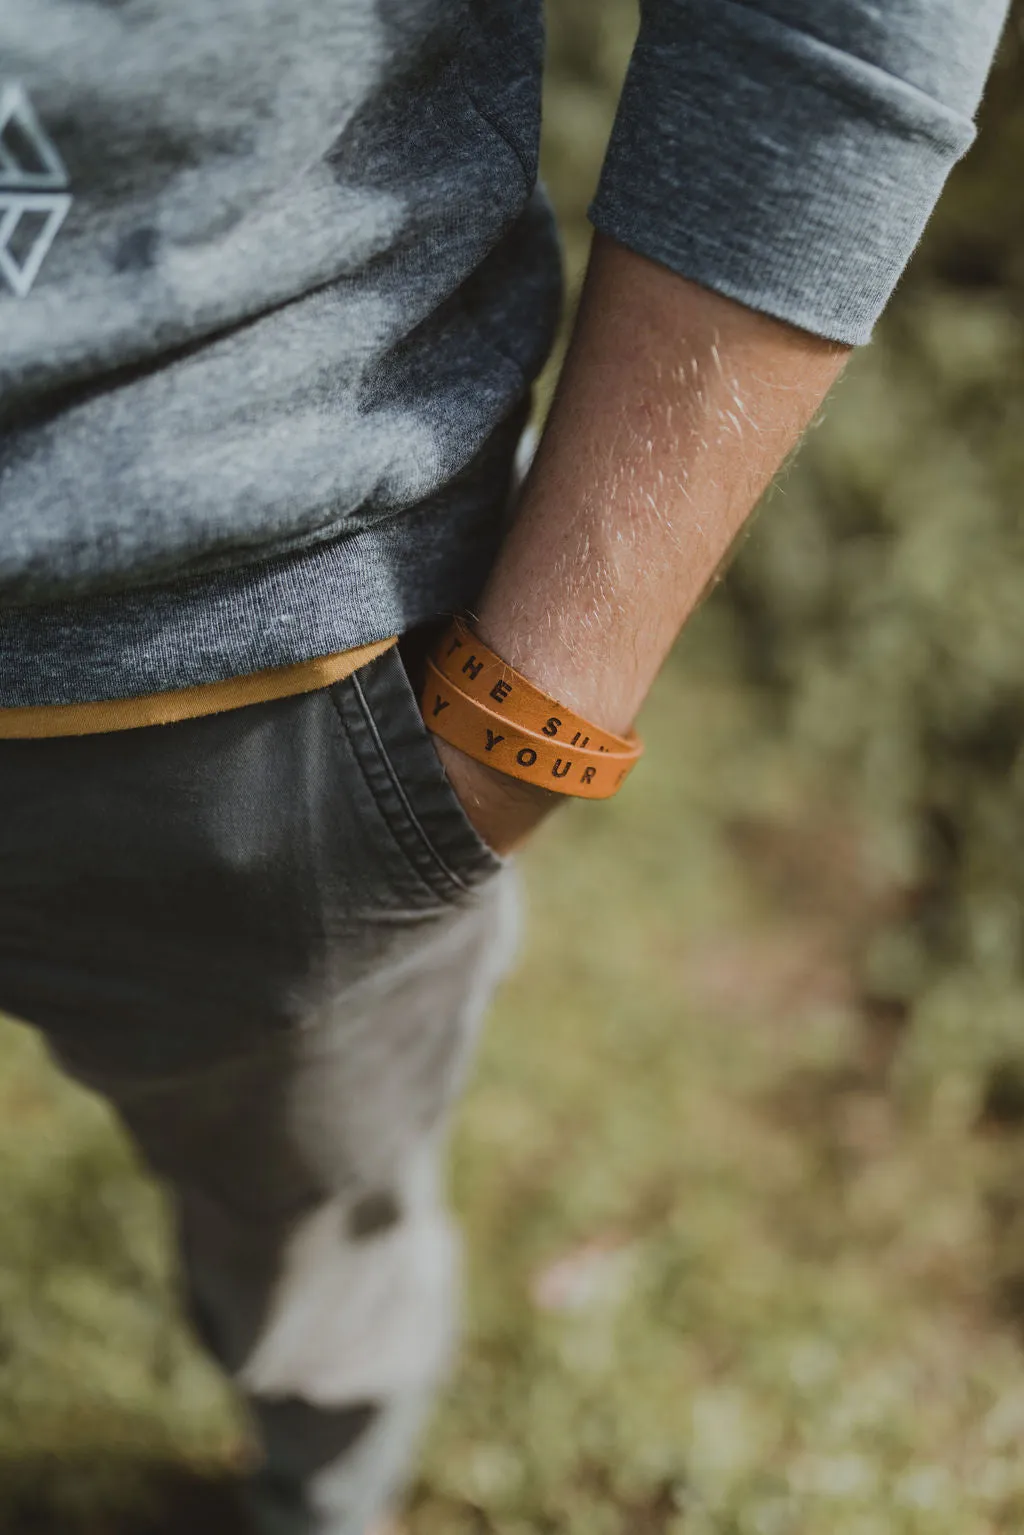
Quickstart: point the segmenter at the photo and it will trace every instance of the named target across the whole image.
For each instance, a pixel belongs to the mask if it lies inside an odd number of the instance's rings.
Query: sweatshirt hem
[[[0,708],[41,707],[129,699],[217,682],[386,640],[425,620],[458,610],[474,600],[495,557],[502,530],[504,497],[495,504],[493,493],[482,506],[479,494],[456,505],[431,501],[377,525],[284,558],[160,587],[146,587],[91,599],[0,610]]]

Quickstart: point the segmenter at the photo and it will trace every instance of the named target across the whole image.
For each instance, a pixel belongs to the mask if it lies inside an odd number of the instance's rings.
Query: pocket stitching
[[[395,768],[357,675],[353,673],[349,679],[358,702],[363,719],[369,731],[380,760],[387,773],[393,790],[398,798],[408,825],[416,834],[422,846],[439,872],[458,891],[468,893],[472,887],[451,868],[436,848],[419,818]],[[393,832],[396,841],[401,845],[398,835]]]
[[[410,872],[431,897],[443,899],[451,893],[430,882],[411,857],[407,848],[393,823],[393,817],[382,803],[360,755],[360,743],[354,739],[351,727],[336,695],[336,684],[327,689],[332,707],[351,750],[353,758],[368,792],[391,840]]]

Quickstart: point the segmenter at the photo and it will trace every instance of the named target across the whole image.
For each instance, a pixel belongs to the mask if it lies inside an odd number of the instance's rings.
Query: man
[[[467,1049],[514,939],[506,855],[552,805],[556,783],[502,773],[453,744],[439,695],[425,725],[416,698],[438,619],[468,609],[475,643],[596,733],[624,737],[661,663],[748,512],[890,294],[971,126],[1004,13],[997,0],[648,0],[592,215],[598,234],[575,336],[539,453],[507,525],[511,467],[529,392],[550,345],[559,300],[556,238],[536,181],[542,37],[534,0],[121,0],[0,0],[0,1006],[42,1029],[64,1067],[112,1101],[174,1197],[192,1309],[203,1337],[249,1399],[266,1454],[251,1499],[261,1529],[358,1535],[394,1496],[451,1340],[453,1252],[439,1187],[439,1142]]]

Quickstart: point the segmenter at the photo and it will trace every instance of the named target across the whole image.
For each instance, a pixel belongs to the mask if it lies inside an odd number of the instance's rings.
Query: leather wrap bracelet
[[[471,757],[513,777],[562,794],[591,799],[606,799],[616,792],[643,751],[636,736],[620,737],[583,719],[538,688],[480,641],[462,620],[456,619],[433,649],[426,665],[420,705],[428,728]]]

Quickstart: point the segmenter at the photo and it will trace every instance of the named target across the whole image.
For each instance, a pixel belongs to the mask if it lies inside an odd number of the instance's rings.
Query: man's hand
[[[485,842],[496,852],[503,855],[512,852],[563,797],[522,782],[474,760],[438,736],[432,738],[449,780],[469,819]]]
[[[452,788],[471,822],[482,838],[496,853],[504,855],[512,851],[563,797],[546,792],[478,762],[432,732],[431,738]],[[420,626],[403,636],[398,648],[416,698],[422,695],[426,657],[445,626],[434,623]]]

